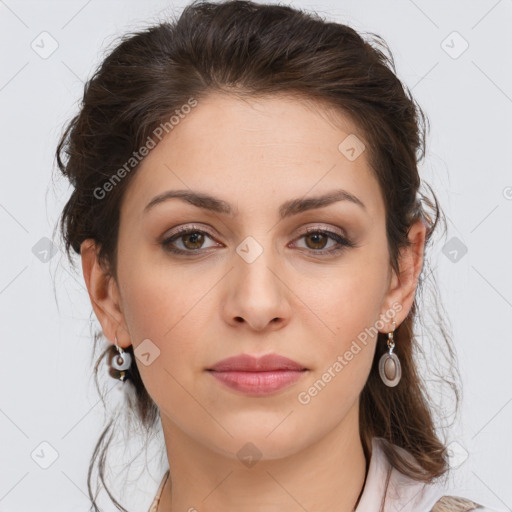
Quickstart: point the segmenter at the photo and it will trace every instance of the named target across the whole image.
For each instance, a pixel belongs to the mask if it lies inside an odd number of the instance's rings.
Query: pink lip
[[[216,363],[213,367],[207,369],[212,375],[230,388],[250,395],[259,396],[275,392],[297,381],[307,369],[293,360],[272,353],[261,357],[256,357],[245,354],[229,358]]]

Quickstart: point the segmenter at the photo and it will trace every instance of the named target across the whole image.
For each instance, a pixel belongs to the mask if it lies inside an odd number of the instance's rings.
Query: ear
[[[98,258],[98,247],[94,239],[85,239],[81,245],[81,257],[83,274],[93,309],[102,327],[103,333],[113,344],[116,336],[118,345],[125,348],[131,344],[131,342],[121,307],[120,295],[114,276],[107,272],[101,264]]]
[[[389,289],[384,302],[385,310],[381,312],[384,316],[385,311],[393,310],[392,305],[397,303],[401,305],[402,309],[396,313],[395,318],[396,326],[399,326],[408,315],[413,303],[419,276],[423,267],[425,242],[427,226],[420,218],[412,224],[408,233],[408,238],[411,243],[411,245],[400,250],[398,263],[400,268],[399,277],[393,269]],[[392,331],[392,322],[391,322],[386,332]]]

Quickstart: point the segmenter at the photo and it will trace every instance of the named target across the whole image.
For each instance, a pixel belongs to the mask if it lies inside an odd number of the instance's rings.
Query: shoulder
[[[384,512],[400,510],[402,512],[499,512],[452,492],[442,481],[435,481],[431,483],[420,482],[400,472],[395,468],[391,467],[384,454],[383,445],[388,443],[383,439],[375,438],[372,445],[372,460],[374,455],[380,460],[381,466],[387,474],[387,482],[383,508]],[[414,463],[415,459],[401,448],[393,446],[393,449],[398,451]]]
[[[431,512],[469,512],[473,511],[484,512],[497,512],[476,503],[468,499],[455,496],[450,496],[444,495],[434,505],[431,510]]]

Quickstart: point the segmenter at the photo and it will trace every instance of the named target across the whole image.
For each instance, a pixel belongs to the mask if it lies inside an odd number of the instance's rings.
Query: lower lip
[[[247,372],[239,371],[209,371],[214,377],[230,388],[250,395],[259,396],[266,395],[280,390],[290,385],[302,377],[305,371],[281,370],[276,370],[272,371]]]

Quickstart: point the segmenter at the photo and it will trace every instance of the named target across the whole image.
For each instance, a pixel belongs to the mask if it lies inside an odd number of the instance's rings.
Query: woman
[[[412,328],[419,311],[416,297],[424,270],[425,252],[441,211],[419,191],[418,161],[424,156],[424,114],[395,75],[392,57],[385,57],[386,44],[376,36],[372,45],[350,28],[289,7],[233,1],[190,4],[176,22],[161,24],[125,38],[107,57],[86,87],[80,112],[69,124],[56,152],[60,169],[75,187],[60,220],[66,248],[80,254],[90,300],[108,343],[96,366],[107,353],[110,375],[122,381],[130,406],[148,430],[161,421],[169,469],[163,476],[150,511],[204,511],[445,511],[488,510],[466,499],[451,496],[441,482],[448,469],[447,447],[436,433],[432,409],[417,369],[418,346]],[[101,482],[110,423],[97,444],[89,474],[89,493],[97,511],[90,485],[92,464],[99,459]]]

